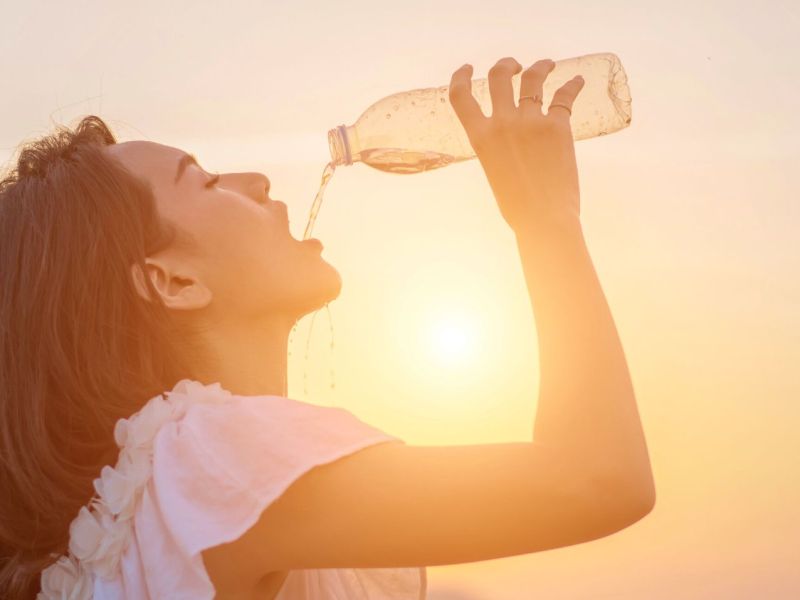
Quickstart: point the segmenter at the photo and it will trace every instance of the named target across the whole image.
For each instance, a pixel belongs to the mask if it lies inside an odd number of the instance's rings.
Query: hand
[[[449,99],[486,174],[503,217],[516,233],[522,228],[546,226],[550,222],[572,217],[579,219],[580,203],[578,176],[569,111],[558,104],[571,108],[585,81],[579,76],[573,78],[556,91],[547,114],[543,114],[541,103],[525,98],[517,108],[513,97],[512,76],[523,68],[515,59],[508,57],[499,60],[489,71],[488,81],[492,105],[492,117],[485,117],[471,90],[472,65],[464,65],[453,73],[449,89]],[[551,59],[538,60],[522,73],[519,95],[542,97],[544,79],[556,65]]]

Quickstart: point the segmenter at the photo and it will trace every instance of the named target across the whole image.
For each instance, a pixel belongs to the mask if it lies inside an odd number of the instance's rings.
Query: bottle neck
[[[345,125],[341,125],[328,131],[328,141],[331,158],[334,166],[345,165],[353,165],[353,159],[350,132],[351,128]]]

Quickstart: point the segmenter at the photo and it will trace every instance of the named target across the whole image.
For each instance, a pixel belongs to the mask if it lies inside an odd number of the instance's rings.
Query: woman
[[[146,141],[118,143],[100,119],[87,116],[74,132],[63,130],[23,147],[16,166],[0,185],[0,426],[2,493],[0,497],[0,596],[16,598],[139,598],[424,599],[426,566],[485,560],[577,544],[611,534],[638,521],[652,509],[656,493],[624,353],[582,235],[577,171],[569,118],[583,81],[574,78],[558,90],[545,114],[541,102],[543,82],[555,63],[539,60],[522,74],[519,106],[513,99],[511,77],[523,68],[514,58],[503,58],[488,72],[493,114],[486,118],[471,93],[471,66],[453,72],[449,98],[484,168],[502,216],[515,234],[539,334],[541,387],[532,442],[440,447],[413,446],[363,422],[344,409],[317,406],[286,398],[287,336],[295,321],[338,296],[341,284],[337,271],[320,257],[319,246],[290,237],[285,203],[269,198],[269,179],[258,173],[209,174],[185,151]]]

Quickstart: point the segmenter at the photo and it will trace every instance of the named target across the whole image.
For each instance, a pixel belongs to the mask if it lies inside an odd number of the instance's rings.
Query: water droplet
[[[393,108],[394,111],[397,111],[399,109],[399,105],[394,105]]]
[[[445,98],[441,97],[440,100],[441,103],[445,103],[446,99],[445,101]]]
[[[389,113],[387,113],[385,117],[386,119],[390,119],[391,118],[391,114]]]

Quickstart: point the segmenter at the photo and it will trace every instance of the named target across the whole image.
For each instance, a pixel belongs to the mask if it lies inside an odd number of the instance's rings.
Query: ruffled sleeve
[[[145,490],[136,517],[136,536],[141,540],[161,540],[151,553],[141,544],[142,559],[151,597],[191,598],[213,597],[213,589],[200,556],[202,550],[237,539],[255,524],[262,512],[302,475],[317,465],[325,464],[373,444],[404,441],[362,421],[346,409],[320,406],[278,396],[232,396],[223,402],[203,402],[190,404],[182,418],[165,423],[154,438],[152,476]],[[163,556],[182,555],[183,564],[164,564]]]

